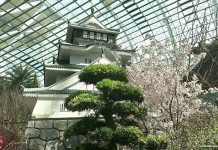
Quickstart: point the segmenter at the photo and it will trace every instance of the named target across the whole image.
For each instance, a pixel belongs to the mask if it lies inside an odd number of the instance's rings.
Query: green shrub
[[[146,145],[147,141],[146,137],[139,128],[139,124],[137,121],[141,116],[146,115],[147,109],[139,106],[139,103],[143,102],[143,96],[142,91],[138,88],[127,84],[127,75],[124,70],[116,66],[112,65],[104,65],[92,65],[87,67],[83,69],[81,74],[79,75],[80,81],[89,84],[95,84],[100,93],[94,94],[89,92],[85,93],[83,92],[79,93],[79,92],[73,94],[68,97],[65,102],[68,109],[74,111],[81,111],[89,109],[93,109],[93,115],[95,118],[89,116],[89,117],[84,118],[66,130],[65,135],[66,138],[76,135],[82,135],[86,137],[86,141],[87,143],[80,145],[79,149],[94,149],[98,150],[103,149],[113,150],[117,149],[116,144],[126,145],[134,148],[138,147],[142,148],[142,146]],[[103,120],[99,120],[101,116]]]
[[[97,120],[96,118],[92,117],[85,117],[83,118],[71,126],[66,130],[64,134],[65,138],[69,138],[74,135],[83,135],[85,136],[89,132],[95,130],[97,128],[103,127],[106,126],[105,122],[102,120]]]
[[[108,79],[104,79],[96,84],[96,86],[100,92],[102,92],[104,97],[106,97],[110,100],[117,101],[128,100],[132,102],[136,101],[137,102],[142,102],[143,100],[143,95],[140,89],[134,86],[132,86],[123,82],[119,81],[115,81]]]
[[[157,135],[148,135],[147,137],[147,141],[146,146],[145,146],[147,150],[157,150],[166,149],[167,147],[167,138],[165,136]]]
[[[113,130],[111,128],[105,127],[101,127],[103,128],[98,128],[93,131],[89,133],[89,137],[93,140],[100,141],[108,141],[112,139]]]
[[[88,91],[79,91],[72,93],[67,97],[66,97],[65,102],[65,106],[69,111],[68,103],[77,96],[83,93],[88,93]]]
[[[134,103],[130,102],[122,102],[124,101],[115,103],[114,108],[113,106],[113,111],[114,113],[119,115],[120,116],[124,116],[133,115],[137,117],[139,117],[145,115],[146,115],[147,111],[147,109],[145,107],[139,106]]]
[[[212,55],[217,52],[218,52],[218,37],[214,37],[216,38],[210,43],[206,45],[206,46],[207,51],[205,51],[211,55],[212,53]]]
[[[139,127],[139,124],[137,120],[132,118],[120,118],[118,119],[117,117],[116,122],[116,123],[122,126],[132,126]]]
[[[126,72],[121,68],[117,66],[109,64],[110,65],[97,64],[95,65],[91,65],[83,69],[80,75],[79,76],[80,81],[84,82],[88,84],[95,84],[100,81],[106,78],[113,80],[117,80],[125,82],[129,81],[128,80]]]
[[[123,145],[133,146],[140,145],[145,145],[146,143],[147,142],[145,137],[142,132],[138,127],[130,126],[126,127],[122,126],[119,126],[113,134],[113,141],[115,141],[120,144]]]
[[[74,111],[83,111],[89,109],[93,109],[100,105],[99,96],[95,94],[91,93],[83,93],[81,94],[80,94],[76,96],[72,99],[70,101],[69,100],[67,105],[69,110]]]

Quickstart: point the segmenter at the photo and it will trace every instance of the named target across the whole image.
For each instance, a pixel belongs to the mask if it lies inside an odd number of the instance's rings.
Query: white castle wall
[[[101,56],[99,55],[101,54],[97,54],[89,53],[90,54],[82,55],[78,55],[74,54],[70,56],[70,64],[89,64],[94,61]],[[89,61],[90,59],[91,61],[92,62]]]

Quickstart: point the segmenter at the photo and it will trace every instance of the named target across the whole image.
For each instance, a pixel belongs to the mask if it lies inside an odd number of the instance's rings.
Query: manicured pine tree
[[[147,109],[139,105],[143,100],[143,95],[139,88],[128,84],[127,74],[124,70],[114,65],[108,65],[98,64],[96,65],[91,65],[83,69],[79,77],[80,81],[89,84],[94,84],[97,88],[99,92],[78,92],[74,93],[67,97],[65,102],[68,110],[75,111],[80,111],[93,110],[93,113],[77,122],[65,131],[65,138],[69,138],[78,135],[82,135],[86,137],[87,142],[79,146],[84,149],[92,150],[117,150],[117,144],[130,146],[131,147],[145,147],[149,142],[148,138],[146,137],[140,129],[137,120],[138,118],[146,116]],[[154,146],[154,142],[150,140],[150,141]]]

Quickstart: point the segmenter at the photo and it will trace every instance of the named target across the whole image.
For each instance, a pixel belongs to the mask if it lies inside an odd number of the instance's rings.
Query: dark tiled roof
[[[85,67],[85,65],[81,65],[71,64],[46,64],[45,67],[61,68],[66,69],[81,69]]]

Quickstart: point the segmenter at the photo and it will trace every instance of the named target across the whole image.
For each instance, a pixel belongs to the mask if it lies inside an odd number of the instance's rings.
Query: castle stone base
[[[72,147],[76,145],[80,142],[80,138],[76,137],[70,140],[66,141],[64,138],[64,131],[78,120],[79,119],[71,118],[64,118],[58,119],[50,118],[48,119],[33,119],[29,121],[28,122],[27,128],[25,134],[26,139],[27,137],[27,149],[30,150],[64,150]]]

